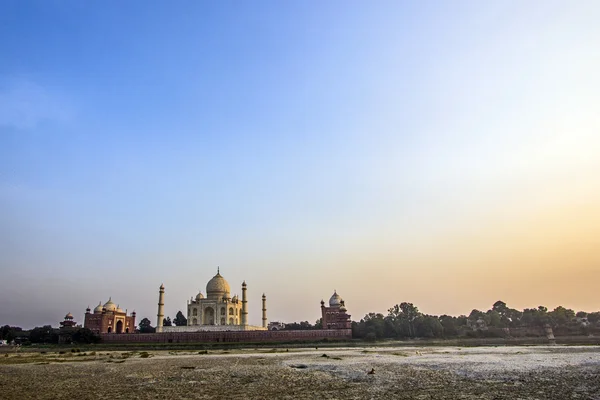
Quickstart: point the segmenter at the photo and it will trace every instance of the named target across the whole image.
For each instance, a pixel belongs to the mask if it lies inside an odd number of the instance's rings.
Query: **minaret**
[[[262,326],[263,328],[267,328],[267,317],[266,300],[266,296],[263,292],[262,299]]]
[[[247,308],[247,295],[246,290],[247,292],[247,286],[245,280],[242,284],[242,308],[241,325],[246,326],[248,325],[247,318],[248,313]]]
[[[158,308],[157,321],[156,332],[160,334],[163,330],[164,308],[164,284],[161,284],[159,291],[159,297]]]

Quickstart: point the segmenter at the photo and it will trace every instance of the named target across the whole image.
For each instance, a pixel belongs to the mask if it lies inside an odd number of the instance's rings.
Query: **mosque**
[[[135,322],[136,314],[134,310],[129,316],[126,310],[123,310],[109,298],[109,299],[104,305],[100,301],[97,307],[95,307],[92,314],[89,305],[86,311],[84,321],[84,327],[89,329],[95,333],[134,333],[135,329]]]
[[[194,297],[187,301],[187,326],[163,326],[164,310],[164,299],[165,289],[163,284],[159,290],[159,296],[156,332],[190,332],[213,331],[244,331],[267,330],[266,297],[264,293],[262,297],[262,326],[253,326],[248,324],[248,314],[247,285],[245,281],[241,285],[242,296],[241,300],[237,295],[231,296],[230,286],[218,269],[216,275],[206,284],[206,297],[200,292]]]

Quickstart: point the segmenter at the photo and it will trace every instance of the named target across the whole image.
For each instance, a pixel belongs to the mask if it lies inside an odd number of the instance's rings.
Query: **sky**
[[[151,1],[105,2],[3,0],[0,4],[0,323],[26,327],[57,324],[70,311],[82,323],[85,310],[109,299],[155,324],[159,285],[165,283],[165,313],[173,318],[206,284],[218,268],[238,295],[243,279],[248,285],[250,324],[260,324],[260,296],[266,293],[269,320],[313,322],[320,317],[320,301],[338,290],[354,320],[408,301],[427,314],[468,315],[472,309],[488,310],[497,299],[514,308],[563,306],[584,311],[600,311],[597,293],[600,276],[600,73],[600,4],[596,1],[389,1],[265,2]]]

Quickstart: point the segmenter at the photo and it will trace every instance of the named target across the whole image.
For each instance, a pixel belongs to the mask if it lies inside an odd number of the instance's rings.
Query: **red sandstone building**
[[[335,291],[329,301],[329,307],[325,307],[325,302],[321,300],[322,320],[322,325],[323,329],[351,329],[351,316],[347,312],[343,299]]]
[[[136,315],[135,311],[129,315],[118,306],[114,304],[109,297],[109,301],[103,305],[102,305],[101,301],[92,314],[89,306],[86,310],[84,322],[84,327],[89,329],[95,333],[115,333],[119,334],[124,333],[135,333],[135,319]]]
[[[72,328],[76,327],[76,323],[72,314],[70,313],[69,313],[65,316],[64,321],[60,322],[60,329],[65,329]]]

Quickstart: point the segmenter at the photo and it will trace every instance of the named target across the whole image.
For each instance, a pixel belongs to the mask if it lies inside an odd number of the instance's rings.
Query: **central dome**
[[[113,311],[113,312],[117,310],[117,306],[112,301],[110,297],[108,301],[108,302],[104,304],[103,308],[107,309],[105,310],[108,311]]]
[[[219,272],[207,283],[206,290],[207,294],[207,298],[212,299],[219,299],[225,297],[230,298],[230,287],[227,281],[221,276]]]

